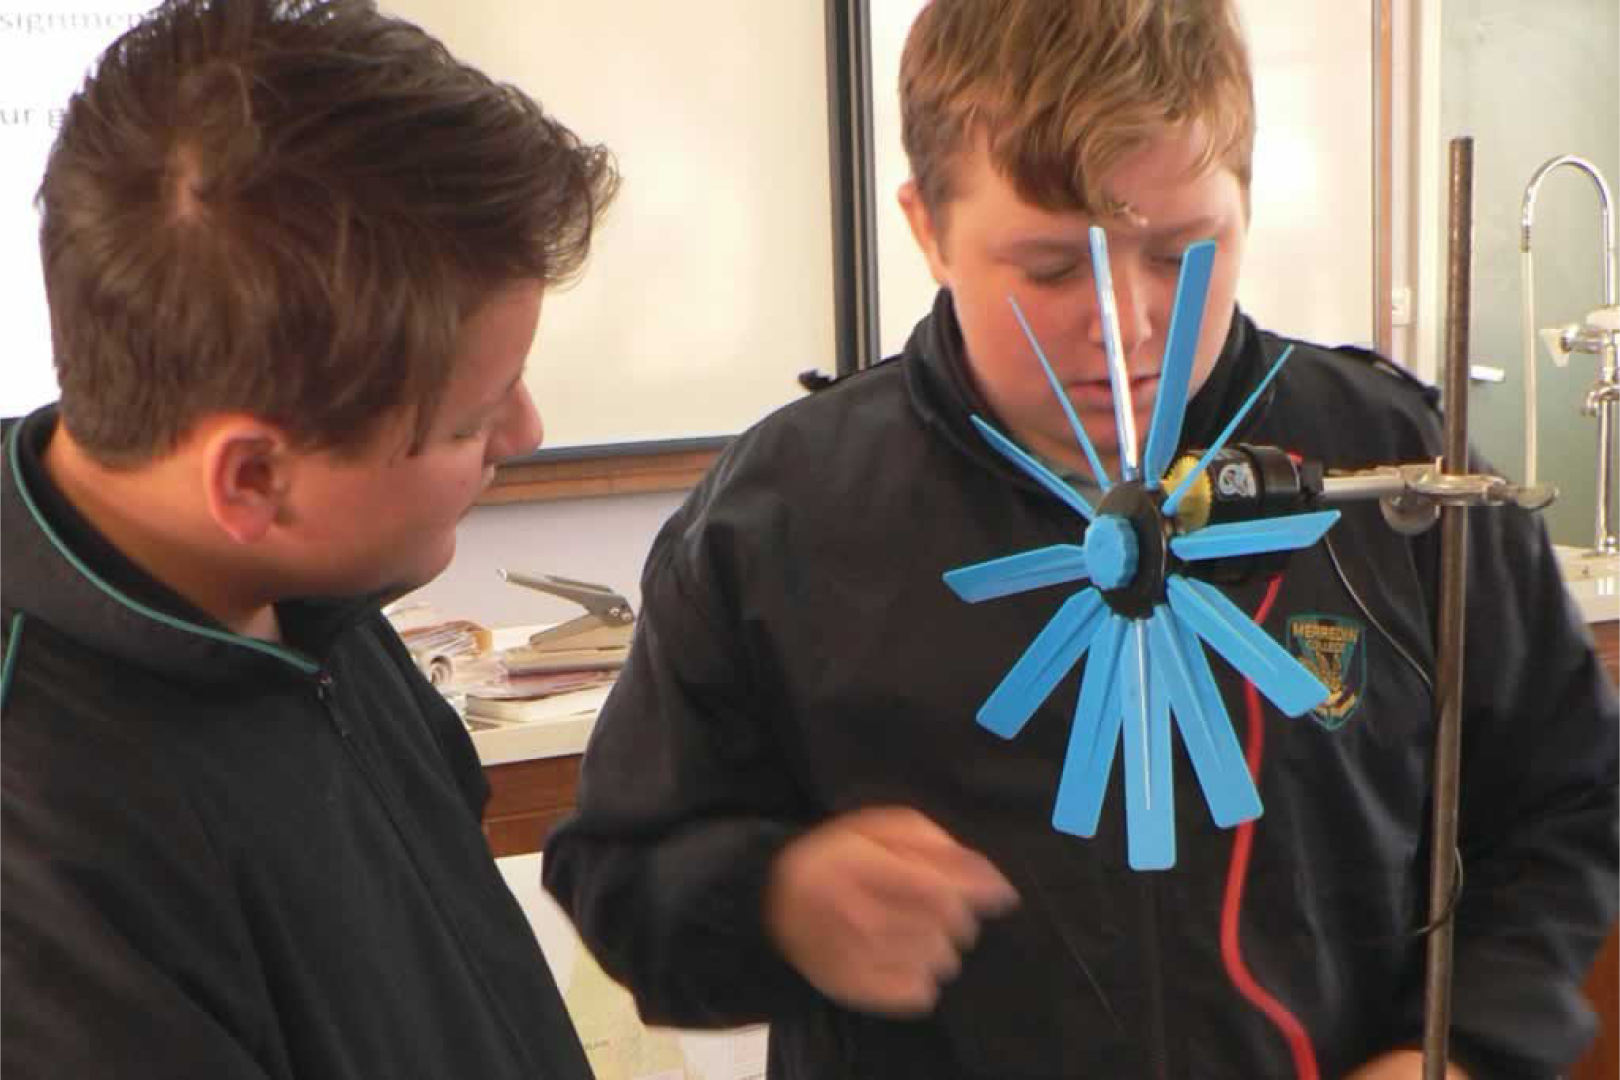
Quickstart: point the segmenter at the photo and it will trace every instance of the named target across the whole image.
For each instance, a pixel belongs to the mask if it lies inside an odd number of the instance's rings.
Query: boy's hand
[[[1350,1074],[1345,1080],[1421,1080],[1423,1073],[1423,1056],[1420,1050],[1400,1049],[1383,1055],[1368,1062]],[[1446,1080],[1468,1080],[1467,1074],[1455,1064],[1447,1062]]]
[[[1019,901],[1011,884],[982,854],[965,847],[921,813],[903,806],[857,810],[832,819],[788,843],[771,867],[765,894],[765,925],[787,960],[818,990],[845,1006],[889,1014],[926,1014],[937,1001],[940,985],[959,971],[961,955],[975,942],[981,918],[1005,912]]]

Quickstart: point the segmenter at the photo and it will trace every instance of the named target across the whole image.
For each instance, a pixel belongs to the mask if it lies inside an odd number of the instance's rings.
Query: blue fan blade
[[[1089,588],[1072,597],[1062,605],[980,708],[976,719],[983,727],[1004,738],[1013,738],[1035,711],[1083,654],[1108,610],[1097,590]]]
[[[1175,615],[1163,603],[1155,608],[1151,620],[1154,673],[1158,689],[1168,697],[1178,728],[1215,823],[1224,829],[1260,816],[1262,807],[1239,742],[1196,638],[1182,630]]]
[[[1084,552],[1080,546],[1063,544],[1046,547],[950,570],[943,575],[945,583],[963,600],[974,603],[1027,591],[1050,585],[1078,580],[1087,576]]]
[[[994,448],[1047,490],[1089,521],[1095,517],[1095,511],[1081,495],[1047,468],[978,416],[974,415],[970,418],[982,435]]]
[[[1213,525],[1171,539],[1169,547],[1175,555],[1189,561],[1299,549],[1315,543],[1340,517],[1338,510],[1316,512]]]
[[[1253,796],[1253,805],[1233,806],[1233,825],[1260,815],[1264,811],[1258,792],[1253,786],[1255,782],[1201,643],[1194,632],[1179,619],[1175,619],[1172,611],[1172,621],[1181,645],[1182,655],[1186,658],[1194,680],[1194,690],[1202,706],[1203,714],[1213,725],[1214,741],[1223,761],[1225,771],[1243,774]]]
[[[1284,714],[1296,717],[1327,700],[1329,690],[1218,590],[1207,583],[1172,574],[1167,580],[1169,602],[1175,614],[1260,690]]]
[[[1174,808],[1170,746],[1170,722],[1167,699],[1158,692],[1150,668],[1147,623],[1133,620],[1127,632],[1123,659],[1119,666],[1121,712],[1123,728],[1128,863],[1136,870],[1167,869],[1175,864]]]
[[[1214,241],[1202,241],[1189,246],[1183,255],[1160,375],[1160,382],[1143,459],[1143,480],[1151,490],[1158,487],[1179,441],[1216,249]]]
[[[1105,229],[1094,225],[1088,230],[1093,276],[1102,322],[1102,330],[1116,422],[1116,440],[1123,479],[1129,481],[1138,477],[1138,447],[1133,405],[1121,337],[1116,297],[1112,282]]]
[[[1160,512],[1167,518],[1173,516],[1178,505],[1197,477],[1205,470],[1212,459],[1227,442],[1270,383],[1293,352],[1294,347],[1291,343],[1279,357],[1277,361],[1233,417],[1196,465],[1181,481],[1176,489],[1165,502]]]
[[[1091,838],[1095,835],[1121,729],[1121,716],[1118,699],[1117,663],[1130,620],[1112,615],[1098,632],[1085,669],[1055,803],[1052,824],[1059,831]]]
[[[1009,294],[1008,299],[1020,328],[1031,346],[1046,376],[1055,396],[1063,408],[1078,442],[1092,468],[1094,478],[1102,490],[1107,491],[1111,486],[1111,482],[1092,443],[1038,340],[1015,298]]]

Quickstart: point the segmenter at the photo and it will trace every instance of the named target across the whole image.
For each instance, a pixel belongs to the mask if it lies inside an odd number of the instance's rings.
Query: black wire
[[[1358,609],[1404,661],[1411,667],[1432,697],[1434,693],[1434,684],[1429,672],[1407,651],[1379,620],[1354,587],[1344,569],[1329,532],[1324,538],[1324,545],[1338,579]]]
[[[1404,661],[1411,667],[1433,698],[1434,686],[1429,673],[1394,637],[1374,614],[1349,580],[1336,550],[1331,533],[1324,537],[1324,545],[1338,579],[1360,612]],[[1452,890],[1444,910],[1428,922],[1407,932],[1406,936],[1416,939],[1425,937],[1452,921],[1462,893],[1464,881],[1464,861],[1459,847],[1454,847],[1456,871]],[[1361,940],[1387,940],[1386,935],[1378,938]]]
[[[1464,866],[1460,848],[1454,848],[1455,862],[1455,876],[1452,890],[1444,910],[1428,923],[1409,932],[1408,936],[1415,938],[1423,938],[1452,921],[1463,889],[1464,877]]]

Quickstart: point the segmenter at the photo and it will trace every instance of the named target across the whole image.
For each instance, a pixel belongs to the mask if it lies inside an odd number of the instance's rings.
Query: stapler
[[[530,636],[527,646],[505,651],[504,657],[509,669],[530,672],[616,668],[623,665],[634,629],[634,614],[630,604],[623,596],[604,586],[553,575],[539,575],[501,569],[499,573],[507,582],[573,601],[584,607],[586,613],[564,623],[538,631]]]

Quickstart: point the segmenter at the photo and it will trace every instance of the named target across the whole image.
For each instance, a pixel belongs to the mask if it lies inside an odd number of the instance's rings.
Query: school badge
[[[1327,730],[1337,730],[1356,712],[1363,698],[1366,668],[1364,643],[1365,627],[1355,620],[1327,615],[1298,615],[1290,619],[1287,628],[1287,646],[1291,654],[1317,677],[1330,691],[1328,699],[1311,711],[1312,717]]]

